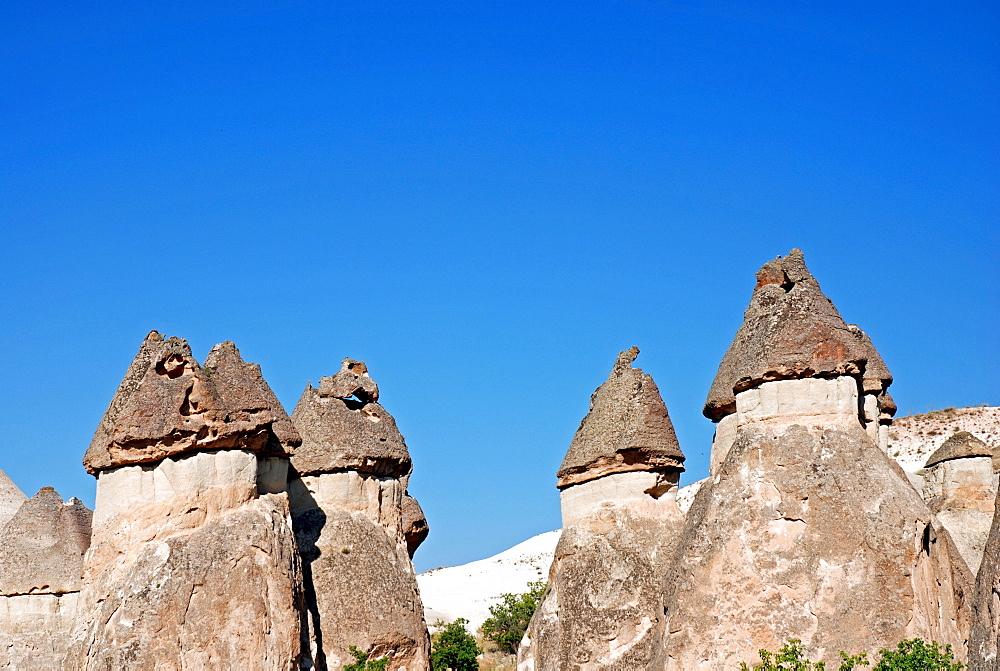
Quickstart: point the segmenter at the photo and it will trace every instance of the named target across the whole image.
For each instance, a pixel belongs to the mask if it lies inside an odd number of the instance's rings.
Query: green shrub
[[[942,649],[934,640],[929,643],[917,638],[899,642],[895,650],[882,650],[873,671],[959,671],[964,666],[954,661],[952,648],[949,644]],[[792,639],[776,653],[763,650],[757,651],[762,662],[749,668],[745,663],[741,663],[741,670],[746,671],[825,671],[826,665],[822,662],[813,662],[803,659],[803,648],[800,640]],[[842,651],[838,654],[841,658],[840,671],[852,671],[860,666],[871,666],[865,653],[851,656]]]
[[[369,653],[361,651],[357,647],[352,645],[349,648],[350,653],[355,657],[355,662],[343,667],[344,671],[385,671],[388,666],[389,660],[385,658],[371,661]]]
[[[444,629],[432,637],[431,667],[433,671],[449,669],[453,671],[476,671],[480,668],[477,657],[481,652],[474,637],[466,629],[467,620],[462,617],[444,626]]]
[[[546,589],[546,582],[541,581],[528,583],[528,592],[519,595],[503,594],[501,603],[490,607],[491,617],[485,621],[481,628],[483,636],[497,645],[501,651],[511,654],[515,654],[527,628],[531,618]]]
[[[937,642],[933,641],[926,643],[920,638],[901,641],[895,651],[881,650],[879,660],[873,671],[958,671],[963,668],[962,664],[955,662],[951,645],[946,645],[942,650]]]

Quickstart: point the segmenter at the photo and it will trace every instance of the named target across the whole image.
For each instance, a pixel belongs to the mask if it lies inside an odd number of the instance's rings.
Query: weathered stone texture
[[[44,487],[33,497],[25,502],[0,533],[0,663],[0,667],[19,669],[60,669],[76,614],[76,606],[82,581],[83,555],[90,542],[91,513],[77,498],[66,502],[50,487]]]
[[[809,377],[828,377],[840,375],[864,375],[867,386],[885,388],[891,381],[891,376],[866,335],[855,326],[846,324],[833,304],[822,292],[818,283],[806,267],[801,250],[793,249],[788,256],[767,263],[757,273],[757,283],[742,324],[721,363],[704,408],[704,414],[715,422],[735,411],[735,394],[768,381]],[[866,369],[871,358],[871,373]]]
[[[973,619],[969,643],[968,668],[972,671],[997,671],[1000,667],[1000,493],[995,502],[996,511],[988,537],[983,558],[977,575],[973,605]]]
[[[385,476],[404,477],[410,473],[412,466],[408,450],[392,416],[379,403],[347,399],[324,394],[323,389],[316,389],[309,385],[303,393],[292,415],[293,422],[304,440],[293,457],[292,464],[298,473],[305,475],[348,469]]]
[[[186,341],[179,338],[166,338],[152,330],[144,341],[103,418],[85,455],[84,464],[90,473],[129,464],[154,463],[166,457],[203,449],[240,449],[268,453],[292,451],[299,439],[286,414],[261,376],[257,366],[243,362],[232,342],[214,347],[204,370],[195,360]]]
[[[23,504],[16,514],[0,532],[0,595],[8,596],[28,594],[54,594],[80,591],[83,555],[90,543],[91,513],[77,498],[65,503],[52,487],[43,487],[37,494]]]
[[[752,662],[758,649],[776,649],[791,637],[801,639],[809,656],[834,661],[838,650],[874,653],[905,638],[920,637],[964,649],[970,614],[971,577],[947,534],[889,459],[869,441],[860,425],[810,428],[790,421],[785,424],[756,423],[741,429],[717,475],[700,489],[689,512],[675,562],[666,575],[666,619],[655,669],[734,668],[742,661]]]
[[[562,488],[613,473],[633,471],[666,470],[682,470],[683,457],[665,405],[651,376],[631,366],[639,352],[637,347],[620,353],[607,380],[592,394],[589,413],[583,419],[557,473],[558,487]]]
[[[412,558],[418,548],[429,535],[429,526],[418,500],[404,492],[402,503],[402,526],[409,556]]]
[[[994,503],[998,488],[996,475],[993,471],[992,450],[969,432],[958,432],[946,441],[928,460],[923,477],[923,498],[951,535],[973,574],[978,570],[994,514]]]
[[[0,471],[0,529],[12,518],[20,507],[28,498],[1,469]]]

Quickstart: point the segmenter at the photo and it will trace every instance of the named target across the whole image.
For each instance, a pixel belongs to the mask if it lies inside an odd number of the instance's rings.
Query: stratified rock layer
[[[620,354],[609,378],[592,396],[591,408],[574,437],[558,476],[564,526],[550,570],[548,589],[532,619],[518,654],[518,669],[647,669],[658,643],[657,630],[662,617],[661,579],[684,519],[676,503],[676,487],[683,458],[665,406],[651,377],[630,366],[639,349],[633,348]]]
[[[761,422],[741,429],[716,478],[700,489],[689,512],[676,560],[666,579],[666,621],[657,669],[733,668],[743,661],[751,663],[758,649],[776,649],[791,638],[801,638],[810,657],[835,661],[837,650],[874,653],[905,638],[920,637],[965,648],[972,580],[949,537],[917,494],[858,425],[812,426]]]
[[[92,547],[87,553],[79,619],[65,664],[68,669],[298,668],[301,650],[301,571],[286,493],[268,493],[288,454],[300,438],[255,365],[243,362],[232,342],[214,347],[203,369],[192,357],[187,342],[152,332],[146,339],[95,434],[84,464],[98,476]]]
[[[77,498],[66,502],[50,487],[45,487],[24,503],[0,533],[0,664],[3,668],[60,669],[74,622],[83,568],[83,555],[90,542],[91,513]]]
[[[346,359],[337,375],[322,378],[318,390],[308,385],[291,416],[304,441],[291,461],[295,472],[289,486],[294,523],[303,564],[307,610],[306,631],[310,662],[320,669],[339,669],[354,661],[350,645],[370,654],[373,659],[388,658],[390,669],[414,671],[429,667],[430,645],[420,597],[410,557],[428,530],[418,503],[405,493],[411,466],[408,450],[392,416],[375,401],[379,393],[363,362]]]
[[[639,352],[637,347],[620,353],[607,381],[592,394],[589,413],[582,420],[557,474],[560,488],[619,472],[661,470],[682,470],[683,457],[665,405],[651,376],[631,366]]]

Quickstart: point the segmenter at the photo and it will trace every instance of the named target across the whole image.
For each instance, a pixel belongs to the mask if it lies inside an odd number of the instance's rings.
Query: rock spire
[[[27,499],[27,497],[6,474],[0,469],[0,529],[8,522]]]
[[[261,480],[272,480],[300,438],[255,365],[244,362],[232,342],[213,347],[204,367],[197,364],[185,339],[165,338],[154,330],[147,336],[103,418],[84,459],[87,470],[98,477],[92,548],[87,554],[79,617],[65,669],[147,668],[296,668],[300,657],[301,574],[286,494]]]
[[[379,394],[364,362],[345,358],[337,374],[321,378],[318,389],[307,385],[291,417],[303,440],[292,459],[293,474],[289,486],[293,518],[303,564],[310,663],[320,668],[336,669],[355,661],[349,647],[356,646],[374,658],[389,658],[389,669],[419,670],[429,666],[430,644],[415,575],[410,558],[428,531],[419,505],[406,491],[412,466],[407,446],[392,417],[377,401]]]
[[[684,460],[667,409],[651,376],[631,366],[640,352],[636,346],[620,353],[607,380],[592,393],[589,413],[584,417],[557,473],[558,487],[563,488],[614,473],[663,470],[680,471]]]
[[[587,668],[648,668],[657,644],[656,627],[662,618],[661,578],[682,525],[682,515],[676,503],[676,489],[684,457],[680,449],[664,403],[651,376],[631,366],[639,350],[635,347],[620,353],[609,377],[592,395],[590,409],[574,437],[558,474],[564,526],[549,574],[549,587],[532,621],[518,655],[520,669]]]

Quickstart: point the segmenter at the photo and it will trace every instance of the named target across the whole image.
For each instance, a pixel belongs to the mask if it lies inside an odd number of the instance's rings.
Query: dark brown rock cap
[[[370,399],[378,396],[377,387],[368,375],[365,363],[346,358],[337,375],[322,378],[319,389],[308,384],[292,414],[292,421],[302,438],[302,443],[292,459],[292,465],[300,475],[307,475],[352,470],[381,476],[402,477],[410,473],[412,466],[408,450],[392,416],[378,403]]]
[[[792,249],[788,256],[769,261],[757,273],[757,282],[743,321],[720,365],[703,410],[704,415],[715,421],[735,411],[735,394],[772,380],[853,375],[861,377],[866,391],[876,392],[887,388],[892,380],[891,375],[866,334],[856,326],[847,324],[806,267],[801,249]]]
[[[12,595],[73,592],[81,589],[84,552],[88,549],[90,542],[92,512],[75,497],[64,503],[60,495],[51,487],[43,487],[37,494],[23,503],[17,512],[0,533],[0,595]]]
[[[973,457],[993,457],[993,452],[989,446],[973,434],[967,431],[959,431],[947,439],[926,461],[925,469],[948,460]]]
[[[684,458],[665,405],[652,376],[630,366],[640,352],[636,346],[620,353],[608,378],[592,395],[589,411],[580,424],[557,474],[559,489],[614,473],[637,471],[682,471]]]
[[[212,348],[204,368],[196,361],[186,340],[174,337],[166,338],[154,330],[147,335],[100,423],[84,458],[84,467],[91,473],[125,465],[155,462],[167,457],[194,451],[225,449],[243,449],[265,454],[290,454],[300,441],[290,419],[263,378],[258,366],[243,361],[233,342],[225,342]]]

